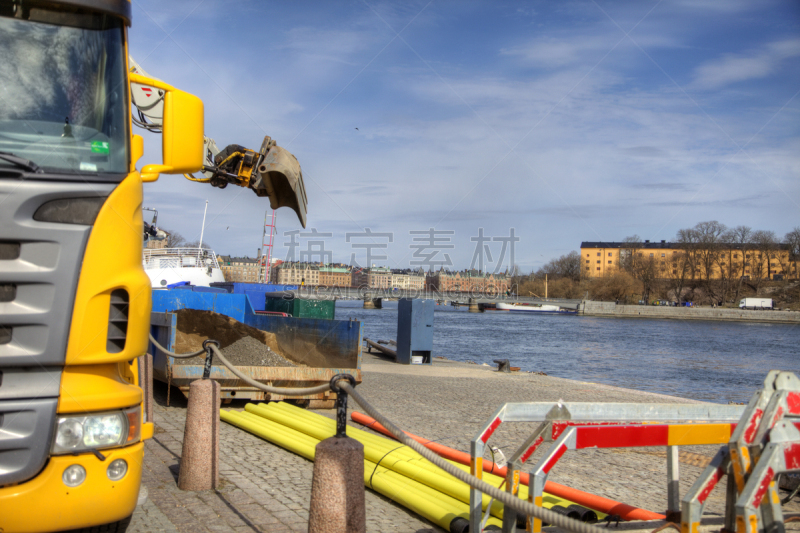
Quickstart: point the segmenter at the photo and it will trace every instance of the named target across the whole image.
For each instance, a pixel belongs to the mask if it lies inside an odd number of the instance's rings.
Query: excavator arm
[[[204,140],[204,163],[201,178],[190,175],[184,175],[191,181],[206,183],[219,188],[225,188],[229,184],[250,188],[257,196],[269,198],[271,208],[289,207],[295,211],[302,226],[306,227],[307,200],[301,168],[295,156],[283,148],[279,147],[270,136],[265,137],[258,152],[233,143],[220,151],[213,139],[206,136]],[[133,119],[134,124],[153,133],[159,133],[163,118],[164,93],[160,89],[142,84],[131,83],[132,102],[136,109]],[[129,58],[131,72],[146,77],[150,77],[133,59]]]

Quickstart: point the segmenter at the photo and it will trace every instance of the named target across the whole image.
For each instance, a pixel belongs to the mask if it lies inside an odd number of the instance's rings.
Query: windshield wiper
[[[18,167],[19,167],[34,173],[44,173],[44,170],[33,162],[29,160],[16,156],[14,154],[6,152],[0,152],[0,159],[4,160],[13,164]]]

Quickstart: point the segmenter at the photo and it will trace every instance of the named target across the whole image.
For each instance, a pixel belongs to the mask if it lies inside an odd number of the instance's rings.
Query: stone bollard
[[[145,422],[153,422],[153,356],[148,353],[139,358],[139,383],[143,393],[143,399],[145,415]]]
[[[213,489],[218,486],[219,476],[219,432],[220,386],[218,382],[208,379],[200,379],[191,383],[190,388],[179,474],[178,487],[182,490],[196,491]]]
[[[330,380],[331,390],[336,393],[337,429],[335,436],[323,440],[316,446],[308,527],[308,533],[361,533],[366,531],[364,472],[364,449],[363,444],[346,436],[347,404],[347,392],[339,387],[340,380],[347,380],[352,388],[356,386],[354,376],[347,374],[337,374]]]
[[[353,438],[333,436],[320,442],[316,447],[308,528],[309,533],[357,533],[366,531],[364,473],[364,446]]]

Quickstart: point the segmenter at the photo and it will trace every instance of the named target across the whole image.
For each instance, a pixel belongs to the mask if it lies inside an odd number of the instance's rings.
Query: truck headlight
[[[137,407],[129,410],[98,413],[87,415],[66,415],[58,417],[55,437],[52,448],[52,454],[77,453],[90,450],[116,447],[134,443],[140,441],[141,431],[141,409]]]
[[[118,481],[124,477],[127,472],[128,468],[127,462],[123,459],[117,459],[110,463],[107,469],[107,474],[108,478],[112,481]]]
[[[86,478],[86,471],[81,465],[71,465],[62,473],[62,480],[66,486],[74,488],[82,484]]]

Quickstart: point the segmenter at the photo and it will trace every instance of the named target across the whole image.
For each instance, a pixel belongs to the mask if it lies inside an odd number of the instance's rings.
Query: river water
[[[760,387],[768,370],[777,369],[800,373],[800,327],[796,325],[734,322],[583,317],[575,315],[535,315],[501,312],[468,313],[466,307],[436,306],[434,317],[434,340],[433,355],[459,361],[493,364],[492,359],[508,358],[512,365],[528,371],[542,371],[552,376],[599,383],[720,403],[747,402],[754,391]],[[373,340],[396,339],[397,319],[397,302],[384,302],[381,310],[363,310],[361,301],[340,301],[336,302],[336,318],[342,320],[352,317],[363,322],[364,336]]]

